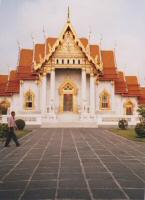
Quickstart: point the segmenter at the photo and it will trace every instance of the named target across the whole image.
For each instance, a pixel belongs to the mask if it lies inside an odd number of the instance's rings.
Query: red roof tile
[[[19,88],[20,86],[18,78],[18,74],[16,70],[12,70],[10,73],[9,78],[9,80],[7,84],[6,93],[11,93],[9,94],[14,93],[19,93]]]
[[[57,39],[57,38],[50,37],[46,39],[46,45],[45,43],[46,47],[46,54],[49,54],[50,52],[50,48],[52,48],[55,43]]]
[[[85,49],[87,47],[88,43],[88,39],[84,38],[80,38],[80,40],[82,44],[84,47]]]
[[[115,80],[115,93],[118,94],[122,94],[127,93],[127,87],[125,79],[123,72],[119,71],[118,74],[118,79]]]
[[[0,83],[0,96],[8,96],[6,94],[7,82],[3,83]]]
[[[116,65],[115,61],[114,52],[112,51],[101,51],[101,56],[103,64],[103,76],[99,78],[101,79],[99,80],[116,80],[118,77]]]
[[[0,75],[0,85],[2,83],[6,83],[8,80],[8,75]]]
[[[136,76],[127,76],[125,77],[128,91],[128,93],[123,96],[140,96],[140,87]]]
[[[141,105],[145,105],[145,87],[141,87],[140,90],[140,97],[138,99],[138,103]]]
[[[37,75],[33,70],[31,66],[25,66],[21,67],[22,66],[18,67],[18,72],[17,73],[18,75],[18,79],[21,80],[34,80],[38,79],[38,76]]]
[[[100,50],[98,45],[90,45],[90,54],[93,59],[97,58],[95,57],[98,56],[98,60],[100,63]]]
[[[41,62],[41,58],[44,58],[45,54],[45,44],[36,44],[35,47],[35,52],[34,61],[35,59],[36,63],[40,63]]]
[[[19,66],[31,66],[33,61],[33,50],[29,49],[22,49],[20,52]]]
[[[48,37],[46,41],[48,41],[46,43],[50,45],[52,48],[55,43],[57,39],[58,38],[49,37],[49,39]]]

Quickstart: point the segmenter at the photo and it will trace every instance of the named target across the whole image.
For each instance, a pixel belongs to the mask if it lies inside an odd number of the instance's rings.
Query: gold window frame
[[[35,95],[32,90],[30,90],[26,92],[24,96],[24,109],[27,110],[34,110],[35,108],[35,103],[34,105],[35,101]],[[27,99],[30,94],[32,97],[32,102],[31,100],[32,104],[32,107],[27,107],[26,104],[27,102],[31,102],[27,100]]]
[[[100,95],[100,110],[111,110],[111,98],[109,92],[108,93],[105,89]],[[103,97],[107,97],[108,101],[107,99],[108,107],[102,107],[103,101]]]

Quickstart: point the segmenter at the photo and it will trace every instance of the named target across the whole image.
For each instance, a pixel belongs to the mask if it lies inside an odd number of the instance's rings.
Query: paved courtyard
[[[36,129],[30,134],[21,140],[21,146],[16,148],[13,144],[8,148],[4,148],[0,144],[0,200],[15,200],[60,199],[72,199],[81,199],[85,200],[105,199],[109,200],[111,199],[120,200],[131,199],[142,200],[144,199],[145,177],[145,144],[132,142],[118,136],[104,129],[95,129],[63,128],[61,129]]]

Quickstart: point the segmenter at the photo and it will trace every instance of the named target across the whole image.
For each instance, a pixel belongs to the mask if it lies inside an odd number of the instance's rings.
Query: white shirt
[[[10,128],[11,127],[15,128],[16,127],[15,118],[13,116],[9,116],[11,117],[8,117],[8,127]]]

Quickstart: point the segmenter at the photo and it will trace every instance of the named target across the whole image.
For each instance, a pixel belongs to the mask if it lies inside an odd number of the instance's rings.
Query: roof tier
[[[138,97],[139,101],[139,103],[144,103],[145,105],[145,88],[140,87],[136,76],[125,76],[123,72],[118,71],[117,68],[114,51],[108,50],[101,50],[99,46],[100,45],[90,45],[88,39],[86,38],[79,38],[80,42],[82,45],[90,55],[90,56],[94,62],[101,63],[103,64],[103,74],[99,78],[100,81],[114,81],[115,89],[115,93],[127,97]],[[38,78],[38,74],[34,69],[34,63],[38,64],[42,62],[41,61],[45,59],[45,54],[48,55],[55,44],[56,44],[57,38],[53,37],[48,37],[45,42],[44,44],[36,44],[33,51],[33,49],[21,49],[19,57],[19,63],[16,70],[12,70],[9,75],[0,75],[0,96],[7,96],[11,95],[15,93],[19,93],[20,87],[20,80],[37,80]]]

